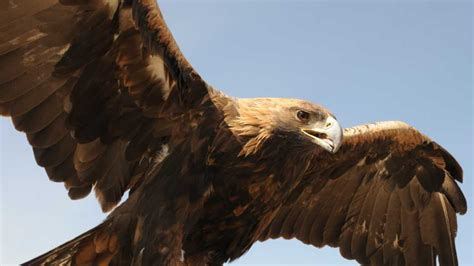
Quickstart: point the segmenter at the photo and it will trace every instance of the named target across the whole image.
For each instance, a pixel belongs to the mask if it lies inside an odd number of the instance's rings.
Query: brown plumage
[[[448,152],[415,129],[401,122],[382,122],[342,130],[333,115],[323,107],[300,100],[264,98],[254,99],[238,99],[226,96],[205,83],[182,55],[166,25],[154,0],[10,0],[0,6],[0,113],[11,116],[16,129],[25,132],[39,166],[44,167],[51,181],[64,183],[71,199],[86,197],[93,188],[103,211],[112,211],[104,223],[76,238],[25,264],[32,265],[92,264],[97,265],[191,265],[220,264],[241,257],[255,242],[273,238],[296,238],[305,243],[320,247],[327,245],[340,248],[341,254],[362,264],[383,265],[431,265],[437,260],[443,265],[457,265],[455,245],[456,213],[466,213],[466,201],[458,185],[462,180],[462,169]],[[130,192],[128,200],[116,207],[126,190]]]

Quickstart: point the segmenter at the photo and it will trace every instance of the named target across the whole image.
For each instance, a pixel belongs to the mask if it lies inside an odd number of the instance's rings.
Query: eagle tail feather
[[[108,233],[107,227],[108,229],[107,223],[103,223],[71,240],[53,249],[48,252],[20,265],[79,265],[83,264],[104,265],[100,263],[106,263],[110,262],[118,249],[118,244],[116,235]]]

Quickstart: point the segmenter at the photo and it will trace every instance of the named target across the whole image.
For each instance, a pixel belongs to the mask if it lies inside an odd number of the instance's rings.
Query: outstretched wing
[[[349,259],[356,259],[360,264],[383,265],[434,265],[437,257],[442,265],[457,265],[457,260],[454,240],[456,235],[456,213],[465,213],[467,208],[465,199],[455,180],[462,182],[462,169],[451,155],[437,144],[411,127],[401,122],[384,122],[344,129],[344,142],[339,152],[335,155],[323,154],[316,155],[307,175],[262,234],[260,240],[283,237],[288,239],[296,238],[305,243],[320,247],[327,245],[340,248],[341,255]]]
[[[168,29],[154,0],[76,0],[5,0],[0,5],[0,113],[11,117],[17,130],[25,132],[34,152],[37,163],[44,168],[52,181],[64,182],[71,198],[75,199],[87,196],[93,187],[104,211],[109,210],[118,203],[124,192],[139,182],[141,174],[149,167],[179,123],[175,122],[179,116],[198,104],[207,93],[207,86],[182,55]]]

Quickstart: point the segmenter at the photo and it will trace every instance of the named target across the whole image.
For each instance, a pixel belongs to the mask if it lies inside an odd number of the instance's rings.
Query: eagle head
[[[288,144],[294,143],[308,147],[316,145],[329,152],[333,153],[337,152],[342,143],[343,132],[340,125],[332,113],[323,107],[304,100],[271,98],[255,98],[253,99],[239,99],[238,110],[239,115],[232,127],[234,131],[241,136],[248,136],[249,140],[243,148],[241,153],[247,155],[256,152],[266,140],[273,136],[279,137],[287,140]]]

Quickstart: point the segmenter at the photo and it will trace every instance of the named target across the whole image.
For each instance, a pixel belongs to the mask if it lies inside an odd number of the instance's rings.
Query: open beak
[[[310,128],[302,129],[303,133],[310,137],[316,144],[320,146],[324,149],[332,153],[336,153],[339,149],[342,143],[343,131],[340,125],[335,118],[329,116],[321,129],[320,125]]]

